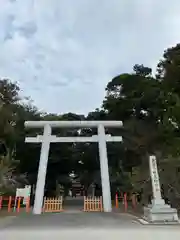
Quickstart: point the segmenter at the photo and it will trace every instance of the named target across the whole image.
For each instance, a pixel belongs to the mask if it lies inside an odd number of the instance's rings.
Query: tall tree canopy
[[[16,160],[15,171],[19,174],[27,174],[26,178],[32,185],[36,181],[40,150],[40,144],[25,144],[24,139],[26,135],[34,135],[42,132],[36,129],[31,131],[24,129],[24,121],[29,120],[123,120],[123,129],[106,130],[110,133],[123,136],[123,144],[108,144],[109,168],[112,187],[117,188],[118,186],[122,189],[134,189],[137,182],[142,182],[146,179],[140,177],[141,169],[145,172],[148,168],[147,163],[147,155],[155,153],[158,157],[161,170],[166,168],[177,169],[179,166],[180,142],[179,134],[180,122],[180,45],[167,49],[157,66],[157,75],[153,77],[152,69],[141,64],[135,64],[131,73],[121,73],[109,81],[105,90],[106,94],[101,106],[90,113],[86,116],[73,113],[56,114],[46,113],[42,113],[33,105],[31,101],[24,101],[19,94],[20,89],[18,84],[6,79],[0,79],[0,153],[2,162],[7,155],[10,161],[8,167],[12,167],[12,162]],[[100,178],[98,148],[97,144],[81,143],[73,143],[69,144],[52,144],[49,158],[47,178],[47,188],[53,189],[57,181],[62,184],[68,185],[69,173],[75,171],[80,178],[84,185],[88,186],[94,181],[100,185]],[[98,131],[94,129],[89,129],[69,129],[53,130],[55,135],[67,136],[74,135],[90,136]],[[178,184],[176,180],[176,189],[178,188]]]

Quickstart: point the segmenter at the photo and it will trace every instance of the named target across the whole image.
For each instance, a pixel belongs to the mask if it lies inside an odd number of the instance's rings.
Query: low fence
[[[128,209],[129,208],[136,210],[138,206],[137,196],[136,194],[128,195],[126,194],[128,193],[124,193],[120,194],[116,193],[115,198],[115,206],[118,210],[120,207],[120,205],[122,205],[124,209],[125,213]]]
[[[10,213],[30,212],[31,207],[30,206],[30,198],[25,199],[22,197],[8,196],[0,196],[0,211],[6,211]],[[129,195],[125,193],[121,194],[116,193],[115,200],[115,208],[121,210],[123,209],[125,213],[129,210],[137,210],[138,206],[137,195],[135,194]],[[45,197],[42,209],[42,212],[60,212],[64,211],[63,206],[64,201],[62,196],[58,197],[50,198]],[[84,196],[84,204],[83,211],[88,212],[103,212],[103,201],[102,196],[100,197],[90,197]]]
[[[23,211],[28,212],[30,211],[30,199],[29,197],[25,199],[26,198],[20,197],[10,196],[6,197],[8,196],[0,196],[0,211],[3,210],[7,211],[8,213],[15,212],[19,213],[19,212],[23,210]]]
[[[84,211],[87,212],[102,212],[103,210],[103,208],[102,197],[84,197]]]
[[[63,198],[61,195],[60,197],[48,198],[45,197],[44,199],[43,212],[62,212],[63,210]]]

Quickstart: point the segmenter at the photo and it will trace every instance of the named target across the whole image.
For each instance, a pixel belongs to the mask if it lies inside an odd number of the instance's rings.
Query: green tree
[[[167,151],[172,153],[174,155],[180,155],[180,136],[179,132],[180,124],[180,72],[180,44],[178,44],[174,47],[165,50],[163,57],[159,62],[157,69],[157,78],[161,83],[163,91],[164,105],[164,109],[162,122],[162,126],[163,138],[166,139],[168,148],[167,147]]]
[[[0,129],[0,141],[4,143],[7,147],[13,150],[15,138],[15,127],[17,118],[17,114],[16,110],[20,99],[19,96],[19,88],[17,84],[10,81],[6,79],[2,79],[4,80],[0,80]]]
[[[2,79],[0,82],[0,139],[1,150],[0,155],[0,190],[1,194],[2,194],[14,191],[15,192],[16,187],[20,186],[22,182],[26,182],[26,178],[25,175],[19,174],[17,170],[17,165],[18,167],[19,162],[15,161],[15,154],[16,131],[16,127],[18,116],[17,111],[19,104],[20,99],[19,96],[19,88],[17,84],[12,82],[7,79]]]
[[[146,68],[141,65],[135,65],[134,70],[135,68],[136,72],[132,74],[123,74],[116,77],[108,83],[106,90],[107,91],[106,98],[103,104],[104,109],[108,112],[109,118],[117,120],[123,120],[123,141],[127,150],[134,151],[141,154],[145,154],[154,152],[158,146],[158,131],[159,111],[161,102],[157,102],[160,92],[160,87],[159,82],[150,75],[150,69]]]
[[[123,120],[123,129],[120,129],[120,133],[123,137],[123,146],[120,153],[115,149],[115,154],[120,156],[119,162],[121,167],[121,172],[130,172],[132,176],[135,167],[143,166],[145,165],[148,170],[147,158],[149,154],[155,154],[160,151],[163,151],[163,144],[164,146],[162,135],[163,134],[161,120],[163,114],[164,100],[160,81],[152,77],[151,73],[151,69],[142,65],[134,65],[134,73],[128,74],[122,74],[112,79],[108,84],[106,90],[106,97],[103,103],[103,107],[108,116],[108,119],[117,120]],[[116,172],[118,168],[118,164],[114,164],[114,171]],[[127,182],[127,177],[125,182]]]

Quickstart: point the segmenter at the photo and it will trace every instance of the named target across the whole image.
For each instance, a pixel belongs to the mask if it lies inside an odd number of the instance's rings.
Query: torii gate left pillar
[[[43,202],[44,194],[45,183],[46,177],[47,168],[48,160],[50,145],[49,138],[51,135],[51,128],[49,125],[45,125],[44,128],[44,132],[42,142],[40,155],[39,168],[38,172],[36,188],[35,195],[35,199],[33,211],[34,214],[41,214]]]
[[[113,136],[105,135],[105,127],[122,127],[122,121],[49,121],[30,121],[25,123],[25,127],[34,127],[38,128],[40,127],[44,127],[44,131],[43,136],[31,137],[27,137],[25,141],[27,142],[42,143],[41,150],[39,167],[36,187],[35,198],[34,206],[33,211],[34,214],[41,214],[42,210],[45,183],[47,167],[50,143],[65,142],[98,142],[99,144],[100,168],[101,172],[101,176],[103,199],[103,207],[105,212],[112,212],[110,187],[109,176],[108,163],[106,142],[122,142],[122,136]],[[90,128],[94,127],[98,127],[98,135],[90,137],[58,137],[51,135],[51,127],[82,127],[80,128],[86,127]]]

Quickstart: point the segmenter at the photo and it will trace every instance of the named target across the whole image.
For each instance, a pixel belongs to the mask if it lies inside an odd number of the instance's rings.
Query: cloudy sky
[[[0,0],[0,78],[7,77],[18,82],[23,90],[22,93],[25,96],[31,96],[35,103],[41,110],[60,113],[65,112],[69,112],[86,113],[100,106],[105,93],[105,87],[108,81],[115,75],[123,72],[130,71],[135,63],[143,63],[149,66],[154,67],[166,48],[180,42],[180,13],[179,15],[180,4],[179,0],[168,1],[164,0],[46,0]]]

